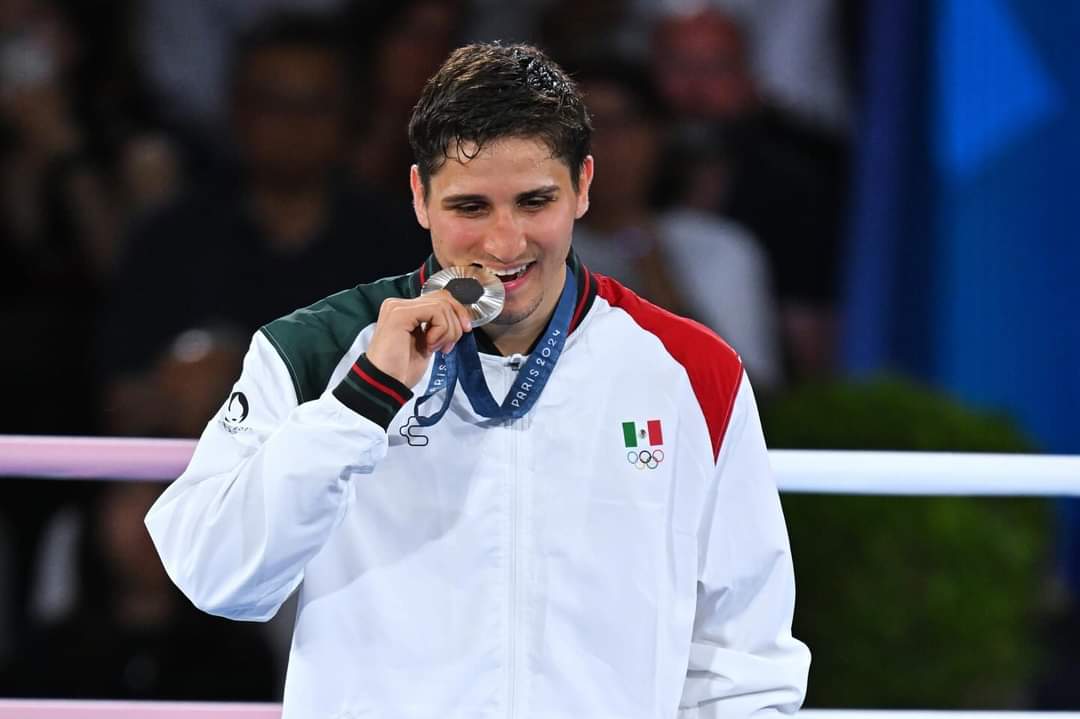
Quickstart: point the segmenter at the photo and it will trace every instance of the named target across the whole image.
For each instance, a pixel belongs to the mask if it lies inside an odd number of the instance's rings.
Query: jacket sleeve
[[[804,697],[810,658],[808,648],[791,635],[795,595],[794,576],[786,529],[751,387],[744,373],[716,467],[715,478],[707,493],[699,531],[698,594],[687,676],[678,714],[680,719],[710,719],[796,713]]]
[[[257,333],[244,360],[243,371],[228,400],[206,426],[187,469],[155,502],[144,521],[170,578],[195,605],[206,612],[235,619],[267,621],[302,581],[305,566],[320,550],[347,510],[350,475],[369,473],[387,451],[386,416],[368,419],[352,400],[357,379],[351,372],[340,386],[298,406],[290,375],[281,356],[261,333]]]

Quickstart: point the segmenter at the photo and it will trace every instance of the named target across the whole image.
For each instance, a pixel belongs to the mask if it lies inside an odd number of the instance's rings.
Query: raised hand
[[[367,359],[382,371],[411,388],[420,380],[432,354],[437,351],[449,352],[465,332],[471,331],[472,327],[468,310],[444,289],[412,299],[386,299],[381,306],[374,334],[366,352]]]

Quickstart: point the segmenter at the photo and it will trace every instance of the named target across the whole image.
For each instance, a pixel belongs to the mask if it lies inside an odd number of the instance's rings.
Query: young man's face
[[[412,167],[411,180],[415,210],[419,223],[431,232],[434,253],[441,266],[481,265],[502,275],[507,299],[496,324],[507,325],[523,322],[544,322],[557,302],[565,277],[565,261],[569,252],[574,221],[588,209],[588,190],[593,174],[593,158],[587,157],[581,169],[578,191],[573,188],[568,166],[540,140],[508,138],[487,145],[474,158],[452,157],[431,177],[429,191],[425,194],[416,165]]]

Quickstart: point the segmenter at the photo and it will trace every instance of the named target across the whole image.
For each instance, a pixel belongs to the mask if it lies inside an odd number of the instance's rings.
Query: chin
[[[522,303],[516,302],[510,306],[506,306],[503,311],[491,324],[506,326],[516,324],[528,318],[534,314],[540,305],[542,297],[538,297],[528,303]]]

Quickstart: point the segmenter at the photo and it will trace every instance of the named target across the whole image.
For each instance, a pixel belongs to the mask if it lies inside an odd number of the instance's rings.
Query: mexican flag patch
[[[622,423],[625,448],[650,447],[663,446],[663,434],[661,421],[653,419],[642,422],[626,421]]]

